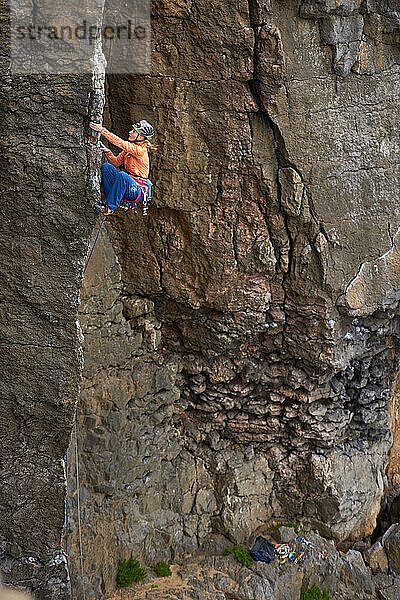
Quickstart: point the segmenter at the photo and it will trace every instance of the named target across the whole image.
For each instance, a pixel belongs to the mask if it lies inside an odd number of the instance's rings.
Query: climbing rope
[[[68,550],[68,541],[69,519],[69,501],[68,478],[68,451],[67,449],[64,461],[65,463],[66,492],[66,506],[65,529],[66,533],[65,540],[65,551],[66,563],[68,575],[70,590],[70,600],[73,600],[73,591],[72,582],[69,563]]]
[[[91,258],[98,239],[107,215],[104,215],[100,226],[94,242],[88,258],[85,265],[83,272],[83,276],[85,274],[87,267]]]
[[[83,552],[82,547],[81,519],[80,498],[79,462],[78,445],[76,421],[75,418],[74,426],[75,448],[76,476],[77,502],[78,529],[79,539],[80,562],[82,583],[83,599],[86,600],[84,578]],[[107,215],[104,215],[91,250],[84,267],[83,274],[84,275],[88,266],[105,221]],[[73,600],[73,596],[71,579],[68,562],[68,553],[67,555],[67,564],[70,581],[71,591],[71,600]],[[68,514],[68,486],[67,488],[67,516]],[[68,519],[67,521],[67,536],[68,534]],[[67,538],[66,539],[66,545],[67,543]]]
[[[79,469],[78,444],[77,436],[76,417],[74,424],[75,448],[76,475],[77,502],[78,529],[79,539],[80,561],[83,596],[84,600],[86,600],[85,594],[84,579],[84,570],[83,561],[82,542],[81,525],[80,506],[80,492]],[[102,226],[105,218],[104,216],[101,226]]]

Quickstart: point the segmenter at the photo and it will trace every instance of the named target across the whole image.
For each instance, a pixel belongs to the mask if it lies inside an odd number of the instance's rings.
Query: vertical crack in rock
[[[264,105],[260,94],[258,76],[258,64],[260,47],[259,32],[260,27],[266,25],[257,22],[255,15],[257,15],[259,6],[258,0],[248,0],[249,10],[250,25],[253,31],[254,36],[253,57],[252,79],[248,81],[248,86],[258,108],[259,113],[265,116],[265,122],[270,128],[273,133],[277,166],[275,174],[277,197],[279,209],[278,215],[282,215],[281,208],[281,204],[279,178],[279,169],[281,166],[282,147],[284,148],[283,137],[278,138],[277,128],[270,116]],[[275,240],[272,231],[269,229],[277,260],[276,268],[279,269],[279,266],[282,262],[282,250],[281,241]],[[290,240],[289,233],[286,226],[286,234],[289,241],[289,245],[288,256],[290,253]],[[288,260],[287,267],[288,271],[290,269]],[[269,24],[265,26],[271,27]],[[252,137],[254,135],[252,130]]]
[[[291,168],[300,177],[305,191],[303,176],[290,160],[282,133],[279,127],[270,115],[269,104],[274,93],[274,85],[283,85],[284,55],[280,33],[278,29],[269,22],[257,20],[256,16],[259,12],[260,6],[258,0],[248,0],[250,24],[254,34],[253,63],[253,78],[248,84],[260,112],[264,115],[273,135],[277,167],[275,175],[278,206],[278,214],[275,218],[283,220],[285,234],[287,242],[282,246],[282,241],[274,242],[273,234],[271,237],[278,260],[276,266],[277,274],[281,268],[283,273],[281,285],[283,293],[283,301],[282,306],[284,317],[284,322],[282,332],[282,349],[284,353],[285,342],[285,335],[287,320],[287,288],[286,284],[292,270],[293,245],[294,243],[288,223],[288,215],[283,211],[282,202],[282,193],[280,175],[282,169]],[[270,56],[265,56],[266,52],[263,46],[263,39],[262,30],[276,40],[276,56],[273,56],[274,49],[271,44],[266,44]],[[265,66],[266,59],[270,61],[267,68],[260,66],[261,60]],[[263,83],[260,82],[259,77],[263,77]],[[269,83],[269,78],[273,79],[273,83]],[[277,64],[273,64],[275,59]]]
[[[114,127],[113,114],[114,113],[112,95],[110,91],[111,84],[109,78],[110,77],[106,75],[105,82],[105,94],[107,101],[107,117],[109,121],[109,126],[111,131],[114,131]]]
[[[89,174],[99,167],[98,155],[88,144],[85,136],[93,104],[101,105],[100,83],[95,91],[91,74],[62,76],[46,74],[14,74],[10,58],[10,7],[2,1],[0,8],[2,54],[0,58],[1,79],[0,86],[2,122],[4,126],[4,145],[0,167],[2,196],[8,200],[2,204],[0,233],[1,257],[1,363],[2,375],[1,398],[2,412],[1,416],[0,479],[2,512],[0,516],[0,567],[2,583],[27,588],[40,600],[62,600],[68,593],[68,585],[64,541],[66,487],[63,461],[72,430],[81,377],[81,342],[77,316],[83,265],[95,219],[89,202],[98,191],[99,180]],[[38,2],[31,6],[33,23],[38,19]]]
[[[114,327],[128,327],[138,335],[127,350],[129,361],[104,365],[108,377],[116,377],[109,394],[118,394],[118,386],[127,378],[128,404],[122,408],[131,427],[136,427],[121,455],[129,453],[129,481],[109,475],[109,484],[88,481],[91,498],[85,506],[104,533],[105,521],[94,506],[105,503],[111,520],[124,502],[126,534],[116,523],[111,530],[117,541],[111,556],[127,549],[127,538],[135,540],[136,554],[153,561],[162,536],[166,558],[193,551],[211,533],[228,533],[236,542],[245,542],[250,531],[274,519],[301,519],[338,539],[352,539],[372,530],[383,487],[381,475],[390,437],[385,413],[396,363],[396,322],[388,323],[389,312],[355,320],[344,304],[337,309],[333,300],[335,288],[327,276],[328,269],[341,271],[344,265],[332,257],[336,222],[343,218],[332,210],[323,223],[318,184],[329,199],[329,209],[338,200],[313,169],[316,163],[325,170],[325,156],[308,156],[315,147],[310,130],[302,139],[304,114],[311,120],[321,78],[327,87],[328,107],[315,107],[328,116],[336,101],[320,48],[315,43],[313,20],[291,16],[292,3],[280,3],[290,16],[265,11],[260,18],[260,4],[249,2],[250,26],[236,29],[237,15],[223,2],[213,6],[235,40],[223,39],[229,51],[222,62],[215,53],[209,67],[210,45],[188,13],[183,32],[173,8],[160,7],[154,16],[156,36],[154,59],[158,69],[156,77],[110,77],[109,102],[121,130],[129,125],[127,113],[159,121],[167,153],[155,154],[152,162],[157,197],[145,225],[139,214],[115,218],[109,233],[121,267],[121,285],[115,307]],[[96,436],[87,435],[86,447],[107,448],[110,425],[106,399],[100,400],[88,383],[86,402],[97,409],[87,422],[97,426]],[[284,74],[284,52],[294,52],[286,26],[294,20],[300,29],[296,34],[318,65],[301,64],[307,73]],[[193,68],[187,56],[194,39],[202,61]],[[197,13],[212,34],[214,23],[206,11]],[[294,133],[290,129],[284,115],[290,99]],[[105,325],[97,334],[117,343]],[[109,457],[115,472],[123,471],[119,458]],[[292,136],[298,135],[304,156],[298,152]],[[347,180],[342,167],[336,187]],[[112,575],[101,573],[108,590]],[[149,438],[161,436],[149,452]],[[323,73],[317,77],[312,70],[322,65]],[[170,39],[179,49],[172,54]],[[179,442],[168,442],[176,434]],[[240,17],[248,21],[246,10]]]
[[[352,539],[372,531],[383,488],[382,476],[390,441],[388,406],[398,366],[398,280],[397,229],[400,213],[391,199],[396,186],[397,164],[393,99],[398,95],[397,50],[379,2],[376,22],[363,13],[365,44],[379,49],[368,61],[360,55],[336,89],[329,48],[320,44],[319,19],[331,16],[324,1],[306,4],[322,10],[321,16],[298,17],[299,4],[292,1],[233,3],[217,0],[211,12],[206,1],[198,0],[193,14],[189,4],[165,2],[153,4],[153,75],[108,77],[107,99],[115,132],[124,135],[134,118],[147,118],[158,129],[161,151],[151,156],[156,199],[146,220],[139,214],[115,214],[99,244],[82,292],[81,321],[85,334],[85,369],[78,414],[84,524],[86,590],[95,598],[112,594],[118,559],[132,553],[152,564],[194,552],[210,533],[228,533],[233,541],[247,543],[249,535],[275,519],[302,520],[337,539]],[[5,339],[17,340],[3,370],[12,378],[5,394],[6,502],[16,528],[3,521],[6,581],[27,581],[47,599],[65,591],[65,566],[54,564],[54,549],[60,548],[64,494],[61,460],[71,430],[79,369],[75,319],[82,261],[93,216],[90,207],[75,200],[98,193],[94,149],[83,148],[78,133],[63,139],[53,125],[63,112],[61,130],[85,131],[89,96],[95,83],[81,79],[20,81],[4,83],[4,93],[13,109],[3,111],[12,149],[2,167],[6,191],[15,195],[12,209],[5,203],[1,223],[5,247],[1,290],[10,290],[3,306],[18,306],[6,315]],[[25,123],[44,106],[51,109],[40,129],[34,156],[21,141]],[[22,516],[33,496],[49,517],[49,531],[29,530]],[[71,561],[79,565],[75,490],[71,481]],[[12,473],[24,482],[27,470],[38,474],[14,511],[15,488],[10,483]],[[75,164],[78,175],[71,189],[60,186],[60,171]],[[24,560],[32,546],[40,561],[37,571]],[[21,159],[27,167],[24,194],[18,189]],[[55,165],[47,151],[60,148],[60,159]],[[392,251],[384,255],[383,244],[393,237]],[[344,18],[335,2],[334,33],[339,31],[335,16]],[[28,515],[33,524],[40,521],[35,510]]]
[[[306,19],[318,19],[321,43],[332,47],[332,64],[334,73],[340,77],[347,77],[351,71],[362,74],[372,74],[385,68],[383,54],[381,50],[382,44],[391,44],[396,43],[396,29],[398,30],[400,23],[400,15],[397,0],[380,0],[372,3],[367,1],[359,2],[352,2],[340,1],[334,4],[324,0],[317,2],[310,0],[303,0],[299,9],[299,15]],[[336,83],[338,90],[340,85],[339,79]]]

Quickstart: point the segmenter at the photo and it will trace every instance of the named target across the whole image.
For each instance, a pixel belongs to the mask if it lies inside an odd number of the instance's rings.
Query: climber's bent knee
[[[101,169],[103,173],[106,172],[110,172],[115,171],[119,172],[118,169],[111,164],[107,162],[105,162],[101,165]]]

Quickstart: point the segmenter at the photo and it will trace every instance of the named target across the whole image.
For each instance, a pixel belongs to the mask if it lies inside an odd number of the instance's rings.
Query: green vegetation
[[[172,575],[172,573],[170,567],[170,562],[167,563],[163,561],[159,561],[153,568],[154,573],[155,572],[158,577],[164,577]]]
[[[117,588],[127,587],[133,583],[141,581],[147,576],[147,572],[141,568],[138,560],[134,560],[132,556],[129,560],[120,560],[119,562],[117,576]]]
[[[296,535],[299,535],[300,531],[301,525],[299,522],[295,523],[284,523],[280,522],[275,525],[276,529],[278,529],[282,526],[289,527],[293,528]]]
[[[158,588],[158,585],[157,584],[153,584],[152,583],[151,588]]]
[[[301,591],[301,595],[300,600],[332,600],[328,590],[321,590],[317,584],[315,584],[307,591],[303,589]]]
[[[295,531],[296,535],[299,535],[300,531],[300,523],[296,523],[293,527],[294,531]]]
[[[253,559],[248,551],[241,546],[234,545],[231,547],[229,547],[225,550],[224,555],[234,554],[237,561],[243,566],[247,567],[251,565],[253,561]]]

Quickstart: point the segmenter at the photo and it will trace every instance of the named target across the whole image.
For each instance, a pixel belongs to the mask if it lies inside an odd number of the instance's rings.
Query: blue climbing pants
[[[115,210],[123,198],[131,202],[136,202],[142,193],[141,187],[139,185],[131,176],[124,172],[120,171],[110,163],[106,162],[101,166],[104,190],[106,198],[106,204],[111,210]]]

